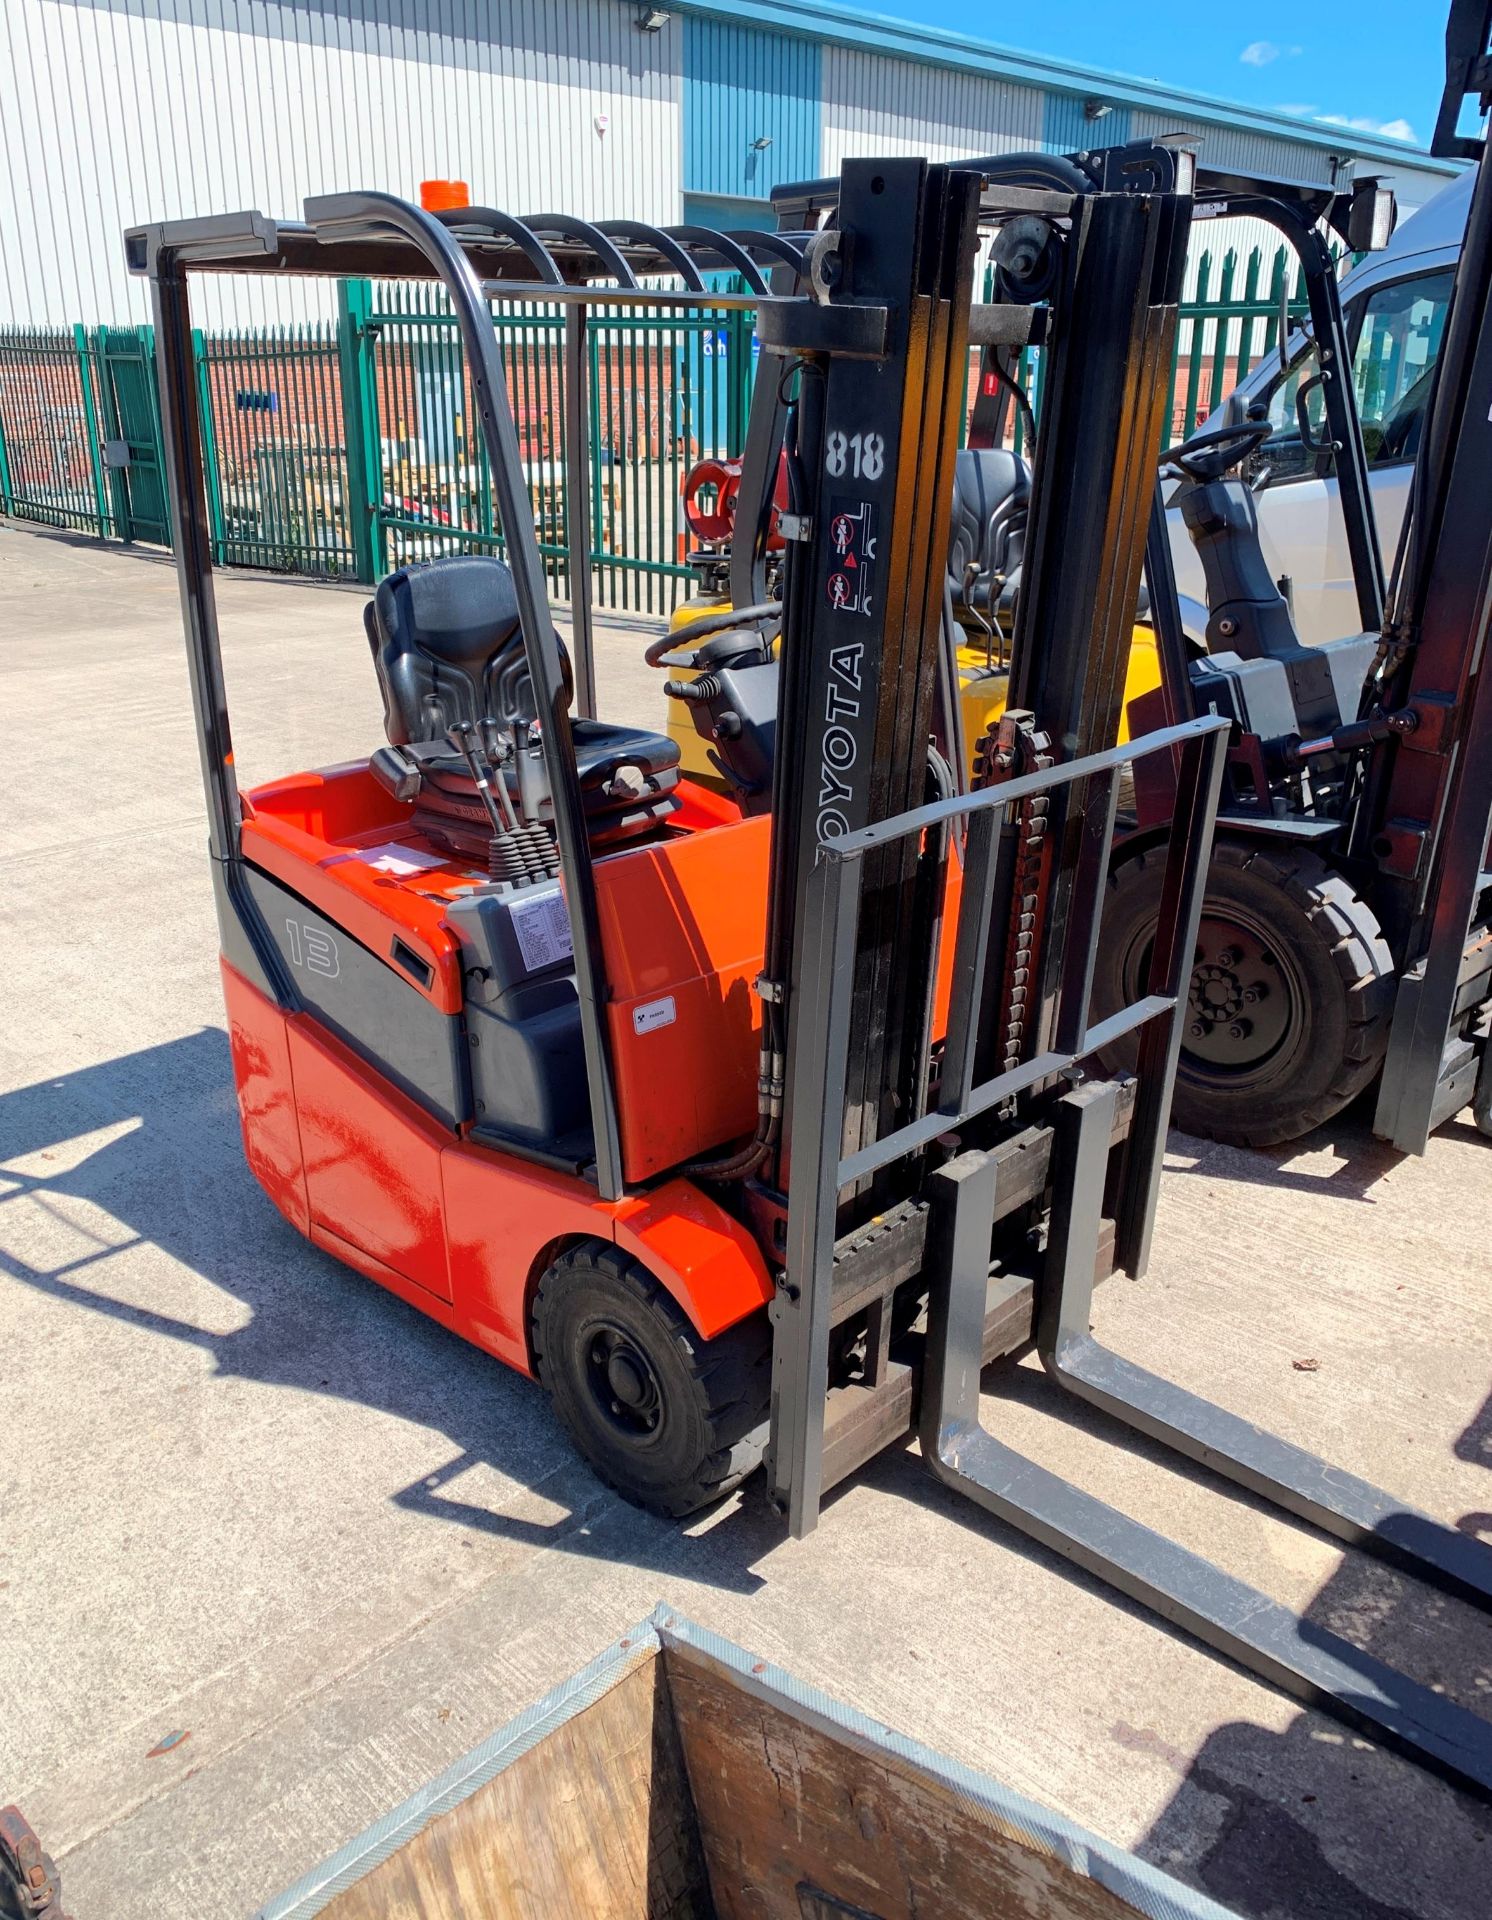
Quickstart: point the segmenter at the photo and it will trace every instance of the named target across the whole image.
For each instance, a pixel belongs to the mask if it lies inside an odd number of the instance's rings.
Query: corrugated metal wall
[[[1133,138],[1157,138],[1170,133],[1182,133],[1199,139],[1199,157],[1205,164],[1280,178],[1330,182],[1331,172],[1325,134],[1320,151],[1297,142],[1277,139],[1245,129],[1138,110],[1132,116]]]
[[[1086,121],[1082,96],[693,15],[674,14],[656,34],[639,31],[634,7],[614,0],[119,0],[4,0],[0,16],[0,323],[116,322],[147,317],[145,289],[123,273],[121,231],[134,221],[251,206],[293,216],[306,194],[365,184],[413,195],[422,177],[464,176],[477,196],[520,213],[535,208],[677,220],[684,193],[763,201],[774,182],[832,171],[847,154],[900,153],[945,158],[1044,146],[1061,150],[1181,130],[1201,134],[1205,156],[1221,164],[1297,175],[1313,166],[1312,148],[1237,129],[1141,111]],[[326,312],[326,290],[217,282],[198,299],[206,325]],[[1403,207],[1420,205],[1440,180],[1407,166],[1395,176]],[[1315,162],[1324,177],[1330,129]]]
[[[1089,120],[1085,110],[1086,96],[1048,91],[1044,98],[1043,145],[1048,152],[1063,154],[1123,144],[1132,137],[1132,115],[1128,107],[1114,106],[1099,119]]]
[[[684,188],[691,193],[765,200],[774,185],[818,174],[822,47],[816,42],[689,14],[683,21],[683,66],[682,165]]]
[[[1395,189],[1401,220],[1422,205],[1448,184],[1445,176],[1407,166],[1400,167],[1379,163],[1360,162],[1358,171],[1362,173],[1376,173],[1391,181]]]
[[[1138,111],[1132,121],[1134,138],[1156,138],[1176,132],[1197,137],[1199,159],[1206,164],[1286,179],[1310,180],[1331,183],[1331,148],[1324,144],[1319,151],[1302,143],[1277,140],[1245,130]],[[1243,262],[1254,248],[1262,248],[1267,261],[1282,242],[1278,230],[1265,221],[1232,219],[1198,223],[1193,234],[1185,297],[1194,297],[1202,253],[1208,250],[1216,263],[1231,249]],[[1397,169],[1377,163],[1360,163],[1359,171],[1378,173],[1395,183],[1401,220],[1446,182],[1443,177],[1419,172],[1411,168]],[[1330,129],[1323,129],[1323,141],[1330,140]],[[1351,152],[1345,139],[1340,152]]]
[[[940,160],[1041,147],[1043,99],[1038,91],[984,75],[827,45],[823,57],[823,132],[819,172],[834,171],[846,156],[921,155]]]
[[[294,216],[306,194],[360,185],[413,195],[423,177],[464,177],[477,197],[517,212],[546,209],[676,220],[680,201],[678,117],[683,23],[676,15],[658,34],[637,31],[633,10],[612,0],[442,0],[299,0],[298,5],[229,0],[4,0],[0,70],[0,320],[49,323],[147,318],[145,290],[122,271],[122,229],[141,220],[252,206]],[[207,322],[323,308],[315,289],[268,309],[265,288],[246,296],[241,282],[216,286],[198,301]]]
[[[1132,118],[1133,138],[1156,138],[1176,131],[1197,136],[1199,158],[1206,164],[1285,179],[1332,182],[1331,155],[1349,156],[1354,152],[1350,130],[1321,126],[1321,147],[1271,137],[1243,129],[1181,117],[1136,111]],[[1378,160],[1356,162],[1358,174],[1377,174],[1394,184],[1402,215],[1415,209],[1447,183],[1447,176]]]

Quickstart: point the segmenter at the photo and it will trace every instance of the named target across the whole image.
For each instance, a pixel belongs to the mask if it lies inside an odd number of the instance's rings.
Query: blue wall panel
[[[1083,151],[1124,144],[1131,138],[1131,109],[1126,106],[1113,106],[1110,112],[1099,120],[1089,120],[1084,113],[1084,96],[1048,91],[1045,96],[1043,122],[1043,145],[1048,152],[1064,153]]]
[[[683,135],[683,188],[688,193],[764,199],[776,183],[816,177],[820,171],[821,49],[817,42],[686,13],[684,22]],[[755,141],[769,139],[768,147],[756,148]]]

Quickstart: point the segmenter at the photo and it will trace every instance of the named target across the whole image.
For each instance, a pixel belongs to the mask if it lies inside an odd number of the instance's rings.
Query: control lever
[[[516,832],[520,823],[502,771],[512,753],[511,743],[503,733],[499,722],[490,716],[484,716],[479,724],[478,735],[502,806],[507,816],[510,831]]]
[[[525,825],[518,818],[501,769],[507,744],[496,724],[488,718],[479,725],[461,721],[447,730],[447,736],[461,755],[482,798],[492,828],[487,862],[491,880],[511,887],[554,878],[558,872],[558,855],[551,835],[541,824]],[[519,754],[517,771],[526,814],[530,811],[529,798],[523,793],[525,777],[533,781],[524,756]],[[484,756],[496,780],[496,793],[480,756]]]
[[[507,836],[509,829],[495,799],[490,781],[472,744],[472,736],[478,732],[471,722],[461,721],[447,728],[447,738],[461,755],[482,797],[495,838],[501,839]]]

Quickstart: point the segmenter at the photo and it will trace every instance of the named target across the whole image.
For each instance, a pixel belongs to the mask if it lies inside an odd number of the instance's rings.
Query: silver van
[[[1366,258],[1340,285],[1378,533],[1386,567],[1391,566],[1405,507],[1433,367],[1440,345],[1476,171],[1459,175],[1404,222],[1387,248]],[[1329,454],[1316,452],[1311,442],[1325,430],[1315,349],[1299,332],[1287,343],[1288,372],[1282,373],[1278,354],[1265,356],[1206,425],[1244,416],[1250,406],[1263,401],[1275,431],[1250,462],[1262,548],[1275,576],[1290,577],[1297,630],[1311,644],[1360,631],[1345,531]],[[1177,513],[1170,514],[1174,560],[1186,626],[1199,637],[1207,627],[1202,570]]]

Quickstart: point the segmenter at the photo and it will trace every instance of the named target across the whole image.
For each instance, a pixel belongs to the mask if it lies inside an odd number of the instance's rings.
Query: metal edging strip
[[[1148,1920],[1235,1920],[1230,1910],[1068,1818],[849,1706],[660,1603],[648,1618],[373,1824],[255,1913],[254,1920],[310,1920],[434,1821],[467,1799],[654,1656],[683,1648],[723,1669],[741,1691],[766,1704],[790,1710],[860,1754],[914,1770],[950,1793],[958,1803],[988,1818],[996,1830],[1068,1871],[1107,1890]]]
[[[258,1911],[253,1920],[307,1920],[386,1860],[434,1820],[459,1805],[582,1710],[591,1705],[659,1651],[660,1639],[650,1618],[609,1647],[579,1671],[516,1716]]]

